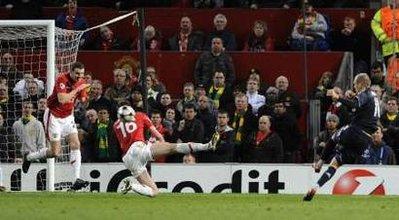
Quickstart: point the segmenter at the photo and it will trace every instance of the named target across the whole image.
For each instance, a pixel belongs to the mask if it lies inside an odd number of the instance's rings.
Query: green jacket
[[[376,37],[380,42],[382,46],[382,51],[383,57],[389,56],[395,53],[399,53],[399,50],[398,41],[392,41],[387,35],[383,29],[382,26],[381,10],[378,10],[374,16],[371,22],[371,27]]]

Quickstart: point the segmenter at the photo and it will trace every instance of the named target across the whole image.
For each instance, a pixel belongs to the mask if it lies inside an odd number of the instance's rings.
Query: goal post
[[[87,32],[132,16],[136,19],[136,11],[133,11],[98,25],[82,31],[72,30],[67,30],[55,27],[55,20],[0,20],[0,54],[2,58],[5,53],[12,57],[13,72],[4,74],[4,69],[2,64],[0,67],[0,80],[4,80],[5,75],[6,84],[9,88],[7,93],[15,97],[7,100],[6,105],[10,104],[13,108],[0,108],[2,116],[6,112],[8,122],[6,135],[4,135],[5,144],[0,142],[0,164],[2,160],[8,163],[20,163],[23,153],[28,151],[23,147],[23,142],[12,131],[12,124],[21,117],[23,97],[15,91],[17,82],[25,80],[26,84],[33,80],[45,82],[42,95],[50,96],[52,92],[57,74],[63,72],[69,72],[72,63],[76,61],[82,35]],[[67,189],[71,186],[70,178],[65,171],[69,169],[69,148],[62,140],[61,154],[58,158],[52,159],[47,159],[47,165],[36,166],[37,177],[28,173],[28,175],[21,175],[21,171],[12,174],[10,191],[19,191],[22,187],[26,190],[39,190],[39,183],[41,190],[45,189],[51,191]],[[23,178],[36,181],[36,189],[30,184],[27,188],[23,186]],[[29,75],[34,78],[25,79],[25,75]],[[39,106],[39,102],[36,98],[35,103]],[[47,141],[47,147],[51,147]],[[34,101],[27,96],[32,102]],[[12,76],[12,80],[8,80]],[[23,89],[28,90],[24,86]],[[39,111],[39,107],[35,108]]]

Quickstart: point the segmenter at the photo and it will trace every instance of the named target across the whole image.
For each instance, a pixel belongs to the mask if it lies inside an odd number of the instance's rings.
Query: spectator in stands
[[[275,81],[276,86],[279,90],[279,99],[284,100],[286,109],[287,107],[288,112],[294,116],[294,117],[298,118],[301,116],[302,112],[299,98],[294,92],[288,91],[289,83],[288,78],[282,75],[278,77],[277,77]]]
[[[165,140],[169,142],[176,142],[176,141],[173,135],[173,129],[176,125],[176,113],[174,108],[168,108],[166,111],[165,116],[163,120],[163,124],[164,126],[168,131],[171,136],[172,137],[166,137],[166,139]]]
[[[35,79],[31,73],[25,73],[22,80],[18,81],[13,89],[14,94],[19,98],[24,99],[28,98],[28,86],[31,81],[35,81],[36,82],[38,86],[38,90],[39,94],[42,94],[44,91],[44,82],[36,78]]]
[[[168,40],[170,50],[183,52],[192,51],[201,51],[204,41],[204,35],[205,34],[200,31],[194,31],[193,28],[192,23],[190,18],[186,16],[185,16],[181,18],[180,25],[180,29],[178,33],[177,33],[172,37]]]
[[[216,71],[214,74],[213,78],[212,83],[208,89],[207,90],[207,95],[213,103],[213,107],[217,110],[218,109],[226,109],[224,110],[230,109],[231,106],[234,100],[233,97],[231,86],[225,84],[225,78],[224,73],[220,71]]]
[[[108,109],[109,114],[110,112],[110,117],[112,120],[116,120],[117,114],[117,103],[113,102],[106,98],[103,94],[103,85],[101,81],[99,80],[93,80],[91,84],[91,87],[89,95],[89,100],[87,109],[93,109],[97,111],[99,111],[99,107],[106,106]]]
[[[38,106],[37,110],[36,115],[37,120],[43,123],[44,125],[44,113],[47,107],[47,99],[45,98],[40,98],[38,102]]]
[[[246,95],[248,98],[248,102],[252,107],[252,111],[254,115],[257,115],[258,113],[258,109],[265,104],[265,96],[261,95],[258,93],[259,87],[259,81],[254,79],[249,79],[247,82],[247,90]]]
[[[248,80],[250,79],[255,80],[259,82],[259,94],[266,96],[266,92],[269,87],[269,86],[266,82],[262,81],[261,76],[260,70],[259,70],[255,68],[251,68],[249,72],[249,75]],[[245,84],[241,87],[246,88],[246,81],[242,82],[245,83]]]
[[[398,103],[398,99],[394,97],[389,97],[387,100],[385,107],[385,111],[381,116],[380,120],[381,124],[383,127],[384,138],[385,142],[395,150],[396,156],[399,156],[399,116]]]
[[[22,159],[22,155],[31,152],[36,152],[45,147],[46,143],[45,134],[43,124],[35,118],[32,114],[34,111],[34,106],[32,102],[28,101],[24,101],[22,105],[22,117],[15,121],[13,125],[13,131],[16,136],[18,141],[22,144],[21,151],[18,157]]]
[[[200,162],[209,162],[218,163],[233,162],[234,148],[235,148],[234,143],[234,130],[228,125],[229,121],[229,117],[228,112],[224,110],[220,110],[217,115],[217,124],[215,130],[220,134],[220,140],[217,147],[215,151],[201,152],[200,157]]]
[[[155,67],[151,66],[148,66],[147,69],[147,76],[148,74],[151,78],[153,83],[152,87],[154,91],[158,91],[156,92],[162,93],[166,92],[166,88],[164,84],[160,81],[157,73]]]
[[[278,100],[274,106],[274,112],[272,124],[273,126],[272,130],[276,132],[281,138],[283,142],[284,158],[284,163],[292,163],[300,161],[299,151],[301,140],[301,136],[298,125],[296,119],[292,115],[288,113],[287,108],[285,104],[285,100]]]
[[[117,50],[124,50],[123,46],[124,46],[122,42],[108,26],[101,26],[99,30],[99,35],[93,42],[93,46],[92,46],[94,50],[108,51]]]
[[[211,32],[210,32],[205,43],[204,48],[206,50],[211,50],[212,46],[213,46],[213,42],[212,42],[214,38],[218,38],[222,39],[222,42],[226,51],[233,51],[237,50],[236,38],[234,34],[226,29],[225,29],[227,25],[227,19],[225,15],[221,14],[217,14],[216,16],[215,14],[214,21],[213,19],[215,30]]]
[[[383,101],[383,94],[384,92],[382,88],[378,85],[371,85],[369,89],[375,93],[377,98],[378,98],[380,104],[381,105],[377,107],[380,107],[379,112],[381,113],[384,108],[385,103]]]
[[[339,118],[337,115],[333,114],[329,114],[327,117],[325,124],[325,129],[322,131],[315,137],[314,144],[313,148],[315,152],[315,158],[313,158],[313,161],[317,161],[321,158],[321,154],[327,142],[337,130],[339,123]]]
[[[303,50],[306,45],[306,50],[320,51],[324,51],[329,50],[330,46],[326,40],[326,33],[329,27],[325,18],[323,15],[314,10],[313,6],[308,3],[304,3],[305,11],[305,18],[301,15],[296,22],[291,35],[292,38],[290,44],[292,50]]]
[[[334,31],[332,38],[333,38],[332,43],[333,43],[332,48],[337,51],[346,51],[353,52],[354,58],[354,70],[356,74],[362,72],[368,71],[368,66],[366,62],[369,58],[367,56],[369,53],[370,47],[369,49],[365,34],[359,31],[356,24],[356,20],[352,17],[346,16],[343,21],[343,28],[339,30]]]
[[[29,100],[34,104],[34,108],[37,109],[37,104],[40,98],[43,98],[44,96],[39,89],[39,86],[37,81],[30,81],[28,84],[28,96],[23,100]]]
[[[223,6],[224,0],[192,0],[193,7],[196,8],[222,8]]]
[[[269,116],[263,116],[259,117],[258,125],[258,129],[250,134],[246,140],[244,140],[245,145],[244,154],[244,162],[253,163],[282,163],[284,158],[283,147],[282,141],[278,134],[271,130],[271,122]]]
[[[243,141],[247,139],[249,134],[256,129],[257,120],[256,116],[252,112],[252,108],[248,104],[248,97],[242,93],[238,93],[235,97],[235,108],[232,108],[233,111],[229,113],[230,122],[230,126],[234,129],[234,141],[235,145],[234,156],[234,162],[243,162],[243,152],[244,146]]]
[[[209,105],[208,97],[206,96],[200,96],[198,99],[198,112],[196,116],[196,118],[200,120],[206,129],[204,131],[204,139],[205,143],[210,141],[215,130],[214,129],[216,125],[216,119]]]
[[[127,84],[130,80],[128,77],[128,75],[124,70],[120,69],[114,69],[113,73],[114,75],[114,84],[109,87],[106,91],[104,95],[106,98],[117,103],[118,107],[122,101],[123,102],[127,102],[130,95],[130,90],[127,85]]]
[[[99,107],[98,114],[98,120],[91,119],[92,126],[90,127],[88,137],[88,141],[89,145],[92,149],[93,162],[117,162],[121,161],[121,154],[118,141],[115,134],[113,130],[113,121],[110,119],[110,115],[107,106]]]
[[[0,162],[12,162],[10,163],[16,162],[14,158],[21,158],[21,154],[19,153],[20,145],[18,144],[14,144],[16,143],[15,136],[12,129],[11,130],[11,126],[7,126],[5,117],[3,115],[5,114],[0,112]],[[18,155],[16,154],[18,149]]]
[[[183,156],[183,164],[196,164],[196,157],[192,154],[187,154]]]
[[[349,111],[352,109],[349,109],[344,105],[337,99],[333,98],[332,101],[331,105],[327,108],[327,112],[325,116],[323,116],[327,119],[329,115],[333,114],[338,116],[339,120],[338,128],[340,128],[346,125],[350,122],[350,116]],[[342,90],[338,87],[333,87],[334,91],[342,98],[343,98],[343,94]],[[323,118],[322,121],[324,122]]]
[[[68,0],[68,3],[66,12],[61,12],[57,17],[55,23],[56,26],[63,29],[72,30],[85,30],[88,28],[88,24],[86,19],[83,15],[82,10],[78,9],[77,0]],[[83,34],[83,35],[80,41],[80,47],[83,48],[87,45],[88,38],[89,38],[88,34]]]
[[[397,22],[395,16],[398,12],[393,6],[392,1],[391,3],[377,11],[374,16],[371,22],[371,27],[374,33],[375,37],[379,40],[382,47],[382,54],[384,58],[385,63],[388,67],[389,62],[388,61],[393,55],[399,52],[399,48],[397,46],[397,41],[399,38],[399,30],[397,27]],[[394,0],[396,4],[394,5],[399,5],[399,0]]]
[[[191,142],[204,143],[204,127],[201,121],[195,118],[197,112],[197,108],[193,103],[189,103],[184,106],[184,110],[183,119],[179,121],[174,130],[173,135],[177,138],[177,142],[180,143]],[[169,156],[167,160],[170,162],[178,162],[182,161],[183,154],[176,154],[172,156]]]
[[[4,126],[9,128],[10,127],[11,127],[15,120],[16,120],[20,117],[22,108],[20,103],[15,102],[15,101],[12,96],[9,96],[8,91],[8,86],[3,84],[0,84],[0,113],[2,113],[4,117],[5,121],[5,122]]]
[[[159,101],[158,101],[155,109],[156,109],[161,112],[161,116],[164,117],[165,117],[167,109],[169,108],[173,108],[173,106],[171,96],[169,93],[164,93],[160,95],[160,97]]]
[[[83,77],[86,82],[86,83],[91,84],[92,84],[93,80],[93,73],[89,71],[86,71],[84,75],[84,77]]]
[[[83,120],[80,122],[79,127],[81,129],[87,132],[94,126],[97,121],[98,117],[98,112],[96,110],[92,109],[87,109],[86,113],[85,111],[85,116]],[[104,107],[99,107],[102,108]]]
[[[256,20],[254,23],[252,30],[249,35],[248,40],[245,42],[244,51],[258,52],[273,51],[274,49],[274,41],[270,36],[268,33],[267,23],[261,20]]]
[[[382,88],[384,88],[385,84],[385,75],[383,69],[383,63],[379,62],[380,61],[376,61],[372,64],[370,73],[371,85],[378,85]]]
[[[145,112],[145,109],[143,97],[143,93],[141,89],[137,87],[136,87],[134,88],[133,88],[130,99],[128,103],[128,105],[130,105],[137,111]],[[152,111],[151,106],[149,106],[149,110]],[[149,104],[148,102],[147,104]]]
[[[313,93],[313,98],[319,100],[320,100],[321,120],[321,125],[325,124],[325,120],[328,108],[331,104],[331,100],[330,98],[326,96],[327,90],[332,89],[333,87],[333,73],[329,71],[325,72],[324,72],[319,80],[319,81],[318,85]]]
[[[360,162],[361,164],[380,165],[396,165],[396,158],[392,148],[383,141],[383,136],[382,127],[378,127],[377,131],[372,135],[372,146],[368,146],[363,152],[361,156]]]
[[[146,80],[147,96],[147,100],[148,104],[151,109],[156,108],[156,106],[158,98],[159,92],[155,90],[155,79],[151,76],[153,75],[147,75]]]
[[[334,8],[367,8],[370,1],[366,0],[313,0],[315,1],[311,1],[314,5],[315,7]],[[300,0],[285,0],[283,6],[285,9],[299,7],[299,6],[302,1]],[[309,1],[305,0],[305,3]]]
[[[278,100],[279,96],[279,89],[273,86],[270,86],[266,91],[266,100],[265,104],[258,109],[258,117],[259,117],[263,115],[272,115],[274,111],[274,105],[277,100]]]
[[[223,42],[221,38],[216,37],[212,39],[212,47],[211,51],[205,51],[201,54],[196,63],[194,71],[194,77],[196,85],[201,85],[206,87],[210,85],[212,77],[216,70],[223,72],[225,75],[226,80],[226,84],[233,85],[235,80],[235,72],[233,62],[231,56],[224,52]]]
[[[1,58],[0,75],[1,77],[6,79],[7,80],[7,84],[10,89],[13,89],[18,81],[23,79],[23,75],[16,67],[14,57],[11,53],[4,53]],[[11,94],[13,93],[10,90]]]
[[[185,105],[190,104],[194,105],[194,106],[197,111],[198,108],[198,104],[196,99],[194,95],[194,84],[190,82],[186,83],[185,83],[183,87],[183,95],[184,95],[183,99],[179,100],[176,106],[176,110],[178,111],[180,115],[183,115],[184,107]]]
[[[154,26],[150,25],[147,25],[144,31],[146,49],[149,51],[158,51],[162,49],[162,38],[161,33],[157,30],[156,30]],[[131,49],[140,51],[140,42],[139,37],[137,37],[134,42]]]

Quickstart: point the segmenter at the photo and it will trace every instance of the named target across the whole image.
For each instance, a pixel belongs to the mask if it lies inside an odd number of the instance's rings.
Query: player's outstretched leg
[[[219,133],[216,132],[212,137],[211,141],[205,144],[199,143],[190,142],[186,143],[176,143],[158,142],[154,143],[151,148],[151,152],[153,157],[155,158],[159,156],[168,155],[177,153],[181,153],[186,154],[194,152],[211,150],[215,150],[217,147],[220,137]]]
[[[335,157],[334,157],[331,162],[329,167],[328,168],[322,175],[317,182],[316,185],[311,188],[303,198],[304,201],[311,201],[319,188],[320,188],[333,177],[336,172],[337,168],[340,166],[338,162]]]

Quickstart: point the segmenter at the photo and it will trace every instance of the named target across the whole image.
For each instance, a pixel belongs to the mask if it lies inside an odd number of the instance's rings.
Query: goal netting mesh
[[[0,110],[1,114],[0,119],[1,128],[0,145],[0,160],[3,165],[7,163],[21,164],[24,152],[37,150],[44,145],[38,143],[35,145],[28,145],[26,139],[17,133],[12,125],[22,117],[22,102],[27,101],[31,101],[34,109],[33,112],[34,117],[43,123],[43,116],[46,103],[46,80],[47,76],[50,72],[47,67],[47,58],[48,50],[47,46],[48,26],[0,26],[0,52],[1,56],[0,79]],[[55,28],[55,71],[55,75],[59,72],[65,72],[69,71],[71,64],[76,61],[79,44],[81,37],[84,32],[65,30],[59,28]],[[37,162],[39,165],[32,166],[28,174],[23,174],[20,169],[15,170],[10,174],[4,175],[3,182],[10,182],[10,191],[21,191],[22,178],[29,182],[33,181],[36,182],[36,190],[46,190],[46,160]],[[55,174],[55,190],[60,189],[67,188],[71,185],[73,180],[72,167],[70,172],[57,171],[58,167],[65,167],[69,161],[69,149],[63,140],[61,156],[56,159]],[[31,139],[35,139],[38,132],[32,130],[27,125],[23,129],[28,133]]]

